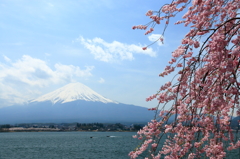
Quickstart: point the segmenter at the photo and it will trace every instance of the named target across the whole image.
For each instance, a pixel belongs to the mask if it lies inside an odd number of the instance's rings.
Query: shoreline
[[[8,133],[15,132],[138,132],[136,131],[104,131],[88,130],[62,130],[58,129],[54,130],[41,130],[43,129],[39,130],[35,130],[31,129],[32,130],[0,130],[0,133],[10,132]]]

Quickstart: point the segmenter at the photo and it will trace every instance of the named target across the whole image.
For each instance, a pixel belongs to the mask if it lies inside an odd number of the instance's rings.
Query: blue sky
[[[170,80],[172,76],[164,78],[158,77],[171,57],[171,53],[179,45],[181,40],[187,32],[187,29],[181,26],[174,26],[174,22],[181,19],[181,15],[176,17],[170,24],[164,36],[165,44],[156,43],[145,51],[140,48],[152,43],[151,40],[162,33],[164,25],[157,25],[153,34],[148,35],[144,35],[145,31],[137,30],[131,30],[133,25],[145,24],[149,22],[149,18],[144,15],[149,10],[158,10],[160,6],[168,1],[144,0],[123,0],[119,1],[111,0],[39,0],[35,1],[29,0],[0,0],[0,97],[1,107],[7,106],[18,103],[22,103],[40,96],[72,82],[81,82],[100,94],[108,98],[119,102],[147,107],[155,107],[158,101],[146,102],[145,98],[157,92],[161,85]]]

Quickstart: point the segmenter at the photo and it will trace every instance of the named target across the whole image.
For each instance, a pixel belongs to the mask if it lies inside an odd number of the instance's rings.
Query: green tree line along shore
[[[129,124],[127,125],[119,123],[114,123],[116,124],[110,123],[63,123],[59,124],[55,123],[26,123],[22,124],[17,124],[13,125],[9,124],[0,125],[0,132],[9,132],[28,131],[120,131],[118,132],[125,131],[136,131],[140,130],[143,126],[145,124]]]

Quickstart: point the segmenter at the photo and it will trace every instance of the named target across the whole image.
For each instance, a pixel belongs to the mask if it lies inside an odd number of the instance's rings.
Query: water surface
[[[57,158],[70,159],[115,159],[124,159],[129,158],[128,153],[132,150],[138,145],[139,141],[132,138],[132,135],[137,134],[134,132],[15,132],[13,133],[0,133],[0,159],[27,159],[40,158],[53,159]]]

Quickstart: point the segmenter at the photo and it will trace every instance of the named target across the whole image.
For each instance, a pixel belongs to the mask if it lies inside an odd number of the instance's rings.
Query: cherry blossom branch
[[[188,8],[183,20],[175,23],[178,24],[191,25],[190,30],[183,39],[180,46],[172,53],[172,58],[169,64],[159,76],[163,77],[173,73],[176,68],[182,68],[173,79],[178,76],[177,82],[172,84],[174,80],[163,85],[157,93],[147,98],[147,102],[156,99],[160,102],[157,107],[150,109],[156,112],[155,118],[148,125],[138,132],[139,139],[145,139],[141,147],[130,153],[131,158],[135,158],[150,146],[150,153],[148,157],[156,159],[163,155],[167,158],[181,158],[185,157],[192,158],[197,158],[203,155],[209,157],[222,158],[226,156],[226,152],[240,147],[240,142],[238,138],[234,137],[231,129],[232,117],[228,117],[236,111],[236,114],[240,116],[240,104],[239,106],[240,86],[240,34],[240,19],[238,11],[240,7],[240,2],[233,0],[173,0],[170,4],[163,5],[157,12],[149,11],[145,14],[153,20],[146,25],[134,26],[133,29],[147,29],[151,24],[151,27],[145,34],[153,33],[153,28],[163,20],[166,20],[162,35],[164,35],[171,18],[186,8],[192,1],[192,5]],[[160,142],[164,134],[169,137],[163,144]],[[168,103],[172,104],[168,110],[165,110]],[[169,120],[173,115],[174,121],[169,124]],[[147,49],[153,43],[142,49]],[[227,132],[229,136],[224,135]],[[182,7],[178,8],[181,3]],[[203,42],[199,41],[203,38]],[[164,13],[164,16],[159,15]],[[164,39],[157,39],[163,41]]]

